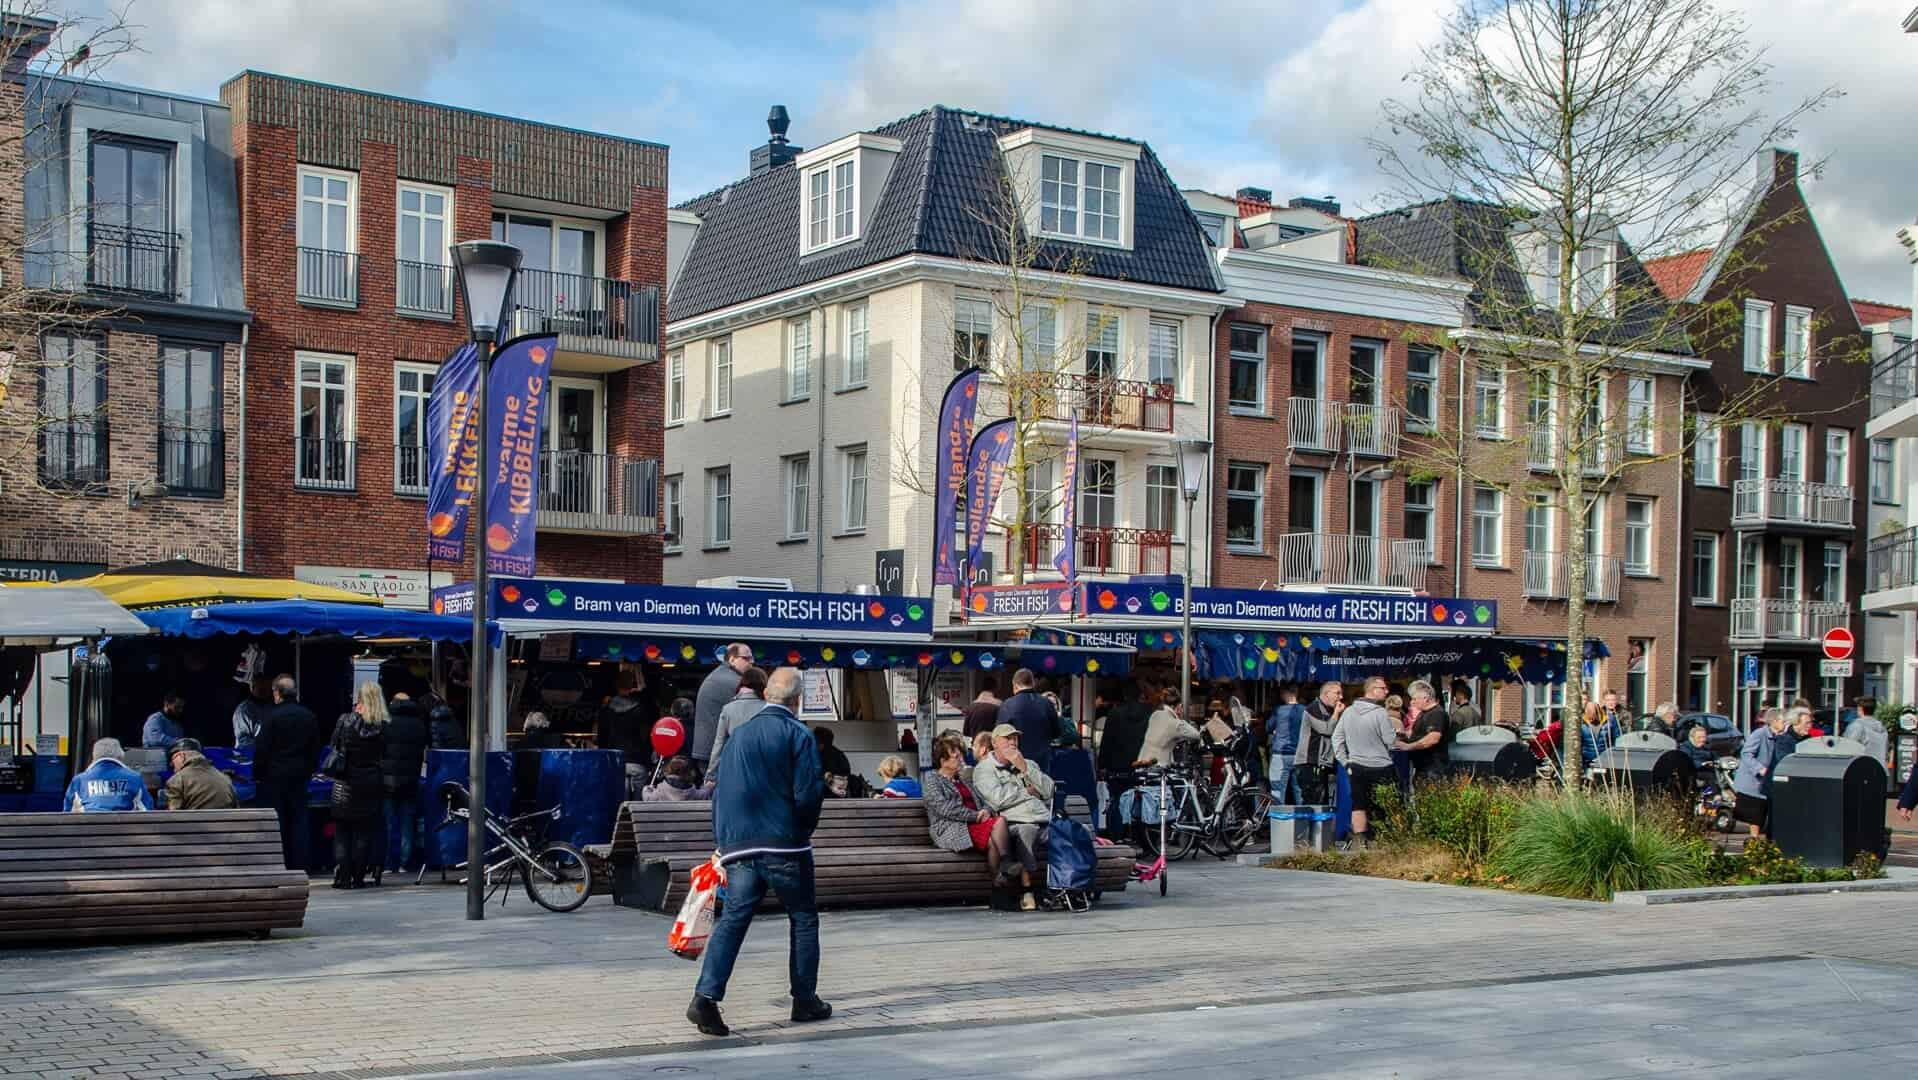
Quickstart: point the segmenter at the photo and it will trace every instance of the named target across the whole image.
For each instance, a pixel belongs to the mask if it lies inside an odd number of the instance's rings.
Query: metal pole
[[[483,921],[485,903],[485,870],[486,740],[489,729],[487,707],[489,644],[486,633],[488,598],[484,535],[487,525],[488,471],[483,467],[474,493],[473,592],[473,629],[469,667],[469,817],[467,835],[466,919]],[[486,458],[484,446],[487,435],[488,389],[493,349],[491,335],[475,334],[478,374],[473,414],[482,447],[482,463]]]
[[[1180,679],[1181,683],[1181,707],[1180,720],[1190,722],[1190,694],[1192,677],[1191,622],[1193,551],[1196,541],[1193,522],[1196,496],[1189,493],[1186,497],[1186,529],[1185,562],[1183,578],[1181,663]]]

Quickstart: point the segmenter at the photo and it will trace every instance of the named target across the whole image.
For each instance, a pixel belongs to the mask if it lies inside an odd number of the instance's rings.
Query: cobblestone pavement
[[[826,913],[822,989],[839,1011],[831,1021],[795,1033],[785,1019],[786,934],[779,919],[763,919],[749,938],[725,1008],[739,1045],[932,1029],[961,1024],[1123,1017],[1213,1006],[1283,1006],[1328,996],[1442,990],[1461,1002],[1512,984],[1580,976],[1647,976],[1699,965],[1722,965],[1706,977],[1733,1028],[1752,1001],[1739,991],[1739,964],[1802,959],[1861,962],[1899,973],[1918,972],[1918,905],[1910,894],[1833,894],[1630,909],[1458,888],[1311,874],[1178,864],[1168,898],[1135,887],[1087,915],[1004,915],[954,908]],[[317,889],[304,931],[270,939],[8,951],[0,959],[0,1077],[215,1077],[296,1074],[393,1075],[685,1050],[696,1037],[681,1017],[696,971],[664,951],[668,920],[614,907],[601,898],[569,917],[540,912],[518,896],[481,923],[465,922],[459,889],[393,886],[345,895]],[[1836,1016],[1857,1004],[1835,988],[1830,1003]]]

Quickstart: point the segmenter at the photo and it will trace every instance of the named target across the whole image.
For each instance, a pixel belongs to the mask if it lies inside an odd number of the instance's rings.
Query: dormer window
[[[1081,238],[1113,243],[1120,242],[1123,209],[1122,172],[1120,166],[1094,161],[1084,161],[1047,153],[1042,159],[1041,208],[1041,232],[1076,239]]]
[[[897,140],[865,133],[854,133],[830,144],[801,153],[793,160],[800,177],[801,204],[798,222],[803,254],[811,254],[837,245],[861,240],[865,220],[874,212],[891,167],[903,145]]]
[[[1573,268],[1574,310],[1580,313],[1612,314],[1615,288],[1616,245],[1610,238],[1587,240],[1577,253]],[[1537,232],[1526,232],[1513,237],[1513,244],[1521,259],[1533,305],[1542,309],[1556,309],[1559,301],[1561,242]]]
[[[856,238],[858,233],[857,171],[853,155],[847,156],[810,170],[806,175],[808,196],[807,207],[808,249],[813,249]]]
[[[1027,128],[1002,137],[998,143],[1028,230],[1036,234],[1065,240],[1130,248],[1133,236],[1132,205],[1140,146],[1135,143],[1043,128]]]

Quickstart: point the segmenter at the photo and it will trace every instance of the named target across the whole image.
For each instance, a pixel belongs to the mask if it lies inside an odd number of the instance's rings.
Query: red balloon
[[[670,757],[678,753],[685,744],[686,734],[684,727],[676,718],[670,716],[660,719],[654,726],[651,733],[651,744],[656,753],[662,757]]]

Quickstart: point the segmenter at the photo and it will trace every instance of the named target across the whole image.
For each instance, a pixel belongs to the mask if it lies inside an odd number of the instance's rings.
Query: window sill
[[[411,309],[396,305],[395,312],[397,317],[415,320],[448,323],[453,322],[453,316],[451,312],[442,312]]]
[[[1475,437],[1481,440],[1488,441],[1495,441],[1499,442],[1510,441],[1509,436],[1501,432],[1491,432],[1482,429],[1475,431]]]
[[[1229,415],[1234,417],[1260,419],[1267,420],[1276,419],[1271,414],[1262,408],[1249,406],[1231,405],[1229,409]]]
[[[811,394],[785,398],[777,403],[781,408],[789,406],[807,403],[811,400]]]
[[[1692,606],[1697,607],[1725,609],[1728,605],[1723,602],[1714,600],[1693,597],[1690,602]]]
[[[1262,548],[1240,547],[1229,546],[1225,549],[1226,555],[1253,557],[1270,557]]]
[[[1881,499],[1875,497],[1871,499],[1871,505],[1882,506],[1889,506],[1896,507],[1902,505],[1897,499]]]
[[[1775,374],[1771,371],[1763,368],[1753,368],[1747,365],[1742,369],[1743,373],[1753,375],[1764,375],[1769,376]]]
[[[1799,381],[1816,383],[1818,379],[1813,375],[1808,373],[1804,374],[1798,374],[1787,372],[1780,377]]]
[[[1623,571],[1623,576],[1629,579],[1640,580],[1656,580],[1660,576],[1650,569],[1638,570],[1627,569]]]
[[[1407,434],[1420,435],[1437,435],[1437,424],[1428,422],[1407,420],[1405,429]]]
[[[397,489],[393,492],[396,498],[412,501],[424,501],[429,497],[429,493],[425,491],[405,490]]]
[[[846,394],[865,390],[870,387],[870,382],[860,382],[839,387],[834,394]]]
[[[1694,478],[1692,483],[1695,487],[1725,490],[1730,486],[1722,481],[1701,481]]]
[[[336,310],[356,311],[359,307],[358,299],[350,300],[332,299],[301,295],[296,297],[297,302],[303,306]]]
[[[867,535],[868,530],[862,527],[838,531],[831,534],[832,538],[836,539],[862,537]]]
[[[1046,239],[1082,244],[1120,250],[1132,250],[1131,246],[1125,244],[1121,241],[1111,241],[1100,238],[1092,238],[1079,235],[1035,230],[1035,234]]]
[[[799,536],[788,536],[776,541],[776,546],[790,546],[803,545],[809,542],[811,538],[808,534]]]
[[[662,549],[662,555],[667,556],[675,556],[684,554],[685,550],[683,546],[664,546]]]
[[[338,486],[302,483],[296,482],[293,486],[296,492],[304,494],[336,495],[353,497],[359,494],[356,485]]]
[[[1488,570],[1495,571],[1510,572],[1510,568],[1500,563],[1490,562],[1481,562],[1475,559],[1472,564],[1472,568],[1476,570]]]
[[[802,245],[801,257],[804,258],[830,251],[845,245],[856,243],[861,239],[860,230],[856,230],[848,236],[828,241],[817,245],[807,246]]]
[[[732,412],[730,409],[726,411],[707,415],[702,419],[709,421],[720,420],[730,418]]]
[[[675,420],[669,420],[665,421],[663,427],[668,430],[685,426],[686,420],[683,418]]]
[[[721,543],[704,545],[701,550],[708,553],[715,552],[725,552],[731,550],[733,544],[730,541]]]

